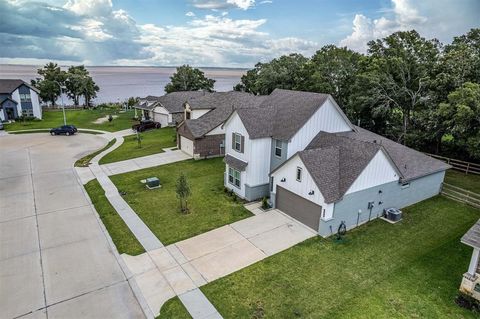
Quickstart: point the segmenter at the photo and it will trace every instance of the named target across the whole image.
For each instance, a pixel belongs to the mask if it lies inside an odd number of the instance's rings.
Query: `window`
[[[242,152],[242,145],[241,147],[242,140],[242,136],[240,134],[236,133],[234,135],[233,147],[236,151],[241,152]]]
[[[25,117],[32,117],[34,116],[33,111],[32,109],[22,109],[22,115]]]
[[[229,167],[229,172],[228,177],[229,183],[237,187],[238,188],[240,188],[241,181],[240,180],[241,172],[233,168]]]
[[[275,154],[277,157],[281,157],[282,155],[282,141],[280,140],[275,140]]]
[[[28,94],[20,94],[20,99],[21,103],[27,102],[31,102],[31,96],[28,92]]]
[[[190,111],[186,111],[185,113],[186,119],[191,119],[191,115]]]
[[[300,182],[301,182],[302,176],[302,168],[298,167],[297,166],[296,173],[296,180]]]

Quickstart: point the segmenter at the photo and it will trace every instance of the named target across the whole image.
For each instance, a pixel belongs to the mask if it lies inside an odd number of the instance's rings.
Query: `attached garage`
[[[161,127],[167,127],[169,123],[168,118],[168,114],[158,113],[154,112],[153,117],[154,115],[154,121],[159,122],[161,125]]]
[[[316,231],[318,231],[322,208],[321,206],[314,203],[304,198],[277,185],[276,190],[275,204],[277,209],[278,209],[292,217]]]
[[[187,154],[193,157],[194,151],[194,145],[193,141],[183,136],[180,136],[180,149]]]

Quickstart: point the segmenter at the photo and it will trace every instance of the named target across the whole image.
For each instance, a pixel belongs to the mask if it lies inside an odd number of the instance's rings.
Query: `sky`
[[[251,68],[258,62],[265,62],[284,54],[299,53],[309,56],[328,43],[346,47],[365,54],[368,41],[386,36],[396,31],[416,29],[425,38],[436,38],[445,43],[473,28],[480,28],[480,0],[284,0],[0,0],[0,63],[25,64],[42,64],[49,61],[65,64],[136,66],[176,66],[184,64],[207,67],[234,67]]]

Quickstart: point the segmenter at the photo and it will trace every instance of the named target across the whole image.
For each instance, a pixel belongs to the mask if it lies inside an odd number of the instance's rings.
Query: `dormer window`
[[[280,140],[275,140],[275,156],[280,157],[282,156],[282,141]]]

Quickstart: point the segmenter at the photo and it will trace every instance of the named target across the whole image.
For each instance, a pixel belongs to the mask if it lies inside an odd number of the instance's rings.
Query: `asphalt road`
[[[92,151],[102,147],[107,141],[101,137],[90,134],[80,134],[73,136],[52,136],[42,133],[0,136],[0,318],[143,318],[144,316],[120,266],[73,170],[75,160]]]

